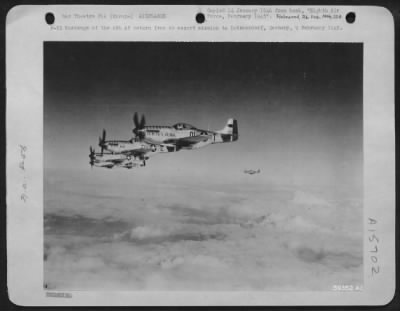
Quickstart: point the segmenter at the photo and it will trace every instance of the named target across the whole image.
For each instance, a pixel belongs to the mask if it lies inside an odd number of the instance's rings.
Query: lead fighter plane
[[[239,139],[237,120],[229,119],[226,125],[222,130],[214,131],[199,129],[186,123],[178,123],[172,126],[164,126],[154,125],[146,126],[144,114],[139,121],[138,113],[134,113],[133,119],[134,127],[132,131],[135,136],[129,140],[106,140],[106,131],[103,129],[103,134],[99,139],[100,153],[96,153],[90,146],[90,164],[95,166],[108,168],[119,167],[130,168],[144,166],[151,155],[161,153],[172,152],[176,152],[184,149],[189,150],[201,148],[211,144],[232,142]]]
[[[230,142],[238,140],[238,126],[237,121],[233,119],[229,119],[225,127],[219,131],[212,131],[200,129],[186,123],[178,123],[172,126],[161,126],[157,125],[153,126],[146,126],[144,117],[143,115],[140,123],[136,112],[133,118],[135,127],[133,132],[137,138],[150,144],[163,144],[174,147],[178,151],[181,149],[196,149],[206,146],[210,144]]]

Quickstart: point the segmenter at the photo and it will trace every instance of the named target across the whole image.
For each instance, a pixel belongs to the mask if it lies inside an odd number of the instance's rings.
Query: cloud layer
[[[207,182],[194,184],[153,183],[150,190],[143,181],[114,180],[114,186],[111,191],[104,182],[82,178],[78,188],[74,182],[55,178],[48,180],[45,189],[46,202],[45,217],[45,246],[44,250],[45,284],[46,288],[77,290],[247,290],[330,290],[334,284],[362,284],[362,228],[361,224],[362,206],[359,199],[313,192],[303,189],[292,189],[267,185],[230,185]]]

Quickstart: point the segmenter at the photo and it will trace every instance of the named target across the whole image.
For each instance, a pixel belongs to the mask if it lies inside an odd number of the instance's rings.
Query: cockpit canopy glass
[[[185,123],[178,123],[173,126],[173,127],[178,130],[185,130],[196,129],[195,127],[189,124]]]

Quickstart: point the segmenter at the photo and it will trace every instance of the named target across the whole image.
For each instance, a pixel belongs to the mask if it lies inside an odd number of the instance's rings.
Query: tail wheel
[[[154,152],[156,151],[156,147],[153,143],[153,145],[151,145],[151,149],[153,153]]]

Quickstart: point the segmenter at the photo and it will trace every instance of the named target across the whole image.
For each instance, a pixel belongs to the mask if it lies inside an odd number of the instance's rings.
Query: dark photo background
[[[362,44],[296,43],[273,43],[45,42],[44,47],[45,286],[49,288],[88,289],[191,289],[330,290],[334,284],[362,284],[362,217],[363,147],[362,79],[363,57]],[[148,125],[172,125],[178,122],[186,122],[203,129],[221,129],[231,116],[238,120],[240,136],[238,142],[210,146],[202,149],[154,156],[146,167],[135,170],[89,168],[89,145],[98,148],[98,136],[105,127],[108,139],[131,139],[134,112],[145,114]],[[261,169],[261,174],[250,176],[243,173],[243,169]]]

